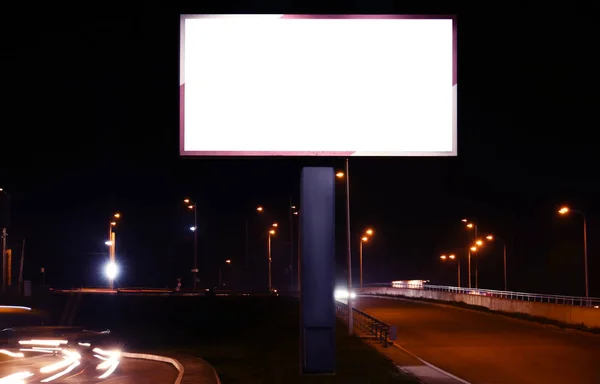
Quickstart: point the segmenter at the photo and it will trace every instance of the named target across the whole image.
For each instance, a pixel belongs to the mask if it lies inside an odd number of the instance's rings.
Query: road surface
[[[561,330],[547,326],[494,314],[448,306],[443,306],[422,302],[397,299],[375,298],[362,296],[353,301],[356,307],[389,324],[397,326],[398,334],[396,343],[428,362],[473,384],[529,384],[600,383],[600,336]]]
[[[178,372],[172,365],[164,363],[144,360],[121,358],[119,366],[113,374],[104,379],[97,378],[103,372],[96,369],[97,361],[83,358],[78,366],[70,372],[49,382],[57,384],[84,383],[129,384],[139,383],[150,384],[171,384],[175,382]],[[40,373],[40,369],[60,361],[62,357],[50,354],[36,355],[27,355],[23,358],[11,358],[3,357],[0,362],[0,379],[19,372],[29,372],[35,374],[25,379],[24,383],[37,383],[54,375],[63,369],[44,374]]]

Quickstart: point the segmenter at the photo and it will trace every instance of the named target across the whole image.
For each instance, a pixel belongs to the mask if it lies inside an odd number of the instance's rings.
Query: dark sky
[[[262,234],[270,222],[256,218],[255,205],[262,205],[283,230],[274,240],[274,285],[283,287],[290,280],[284,269],[289,257],[287,208],[290,194],[297,205],[301,166],[319,165],[343,168],[343,159],[226,159],[180,158],[178,144],[178,63],[179,13],[454,13],[458,14],[459,156],[455,158],[351,158],[352,229],[356,236],[369,225],[377,231],[372,243],[365,247],[365,282],[382,282],[398,279],[423,278],[439,284],[455,284],[455,268],[439,261],[439,255],[447,249],[466,246],[467,236],[460,220],[464,217],[477,218],[481,232],[491,232],[507,240],[509,288],[522,291],[584,295],[582,220],[578,216],[558,217],[555,211],[565,202],[587,213],[591,295],[600,296],[600,216],[597,144],[593,134],[597,128],[598,80],[593,21],[597,8],[510,6],[457,8],[428,1],[427,6],[375,0],[333,3],[327,8],[281,1],[279,6],[233,6],[178,7],[155,1],[137,8],[99,6],[78,9],[56,8],[19,9],[7,7],[2,13],[0,71],[2,101],[0,117],[0,186],[12,194],[12,221],[9,230],[9,245],[18,256],[25,236],[25,277],[36,281],[41,265],[47,269],[48,281],[55,286],[104,285],[100,267],[107,257],[104,243],[110,215],[117,210],[124,215],[118,227],[117,256],[124,270],[119,285],[140,286],[173,286],[178,275],[189,285],[192,256],[191,215],[181,202],[187,195],[198,201],[200,254],[206,279],[215,281],[222,260],[232,259],[228,278],[235,280],[235,274],[252,275],[255,282],[266,285],[266,238]],[[480,287],[502,289],[502,246],[481,253],[479,267]],[[337,260],[340,273],[344,271],[344,188],[338,185]],[[244,220],[250,217],[252,267],[244,269]]]

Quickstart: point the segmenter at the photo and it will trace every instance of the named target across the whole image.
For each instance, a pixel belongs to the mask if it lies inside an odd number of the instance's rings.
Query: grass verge
[[[202,358],[215,368],[223,384],[376,384],[414,384],[419,383],[413,377],[399,371],[393,362],[357,337],[349,337],[342,322],[336,325],[336,374],[325,376],[301,376],[299,372],[300,358],[299,302],[296,298],[278,297],[217,297],[213,298],[191,297],[90,297],[83,298],[76,323],[88,326],[95,325],[100,328],[109,328],[124,342],[126,350],[161,351],[181,352]]]
[[[262,340],[250,343],[227,345],[199,346],[186,352],[202,358],[210,363],[216,370],[223,384],[262,384],[271,383],[294,384],[298,383],[315,384],[372,384],[397,383],[414,384],[419,383],[413,377],[399,371],[393,362],[357,337],[347,335],[344,325],[338,324],[336,330],[336,375],[303,376],[299,374],[299,341],[297,337],[297,332],[291,332],[284,336],[280,334],[270,340]],[[270,336],[265,333],[265,338]]]
[[[566,330],[576,330],[600,335],[600,328],[596,327],[588,327],[583,324],[573,324],[561,322],[557,320],[547,318],[538,316],[534,316],[522,313],[499,311],[492,310],[486,307],[477,305],[473,305],[458,301],[446,301],[427,298],[419,298],[397,295],[377,295],[377,296],[400,297],[404,299],[411,300],[428,302],[440,304],[451,305],[457,307],[491,313],[504,316],[553,326]]]

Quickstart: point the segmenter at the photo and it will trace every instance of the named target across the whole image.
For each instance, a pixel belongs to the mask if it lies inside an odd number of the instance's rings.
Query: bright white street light
[[[109,240],[107,241],[105,241],[105,245],[110,246],[112,246],[113,242]]]
[[[190,231],[194,232],[196,229],[195,225],[194,227],[193,225],[191,228],[190,226]]]
[[[106,265],[105,270],[106,275],[110,280],[114,280],[116,277],[118,273],[118,268],[116,264],[112,262],[110,262]]]

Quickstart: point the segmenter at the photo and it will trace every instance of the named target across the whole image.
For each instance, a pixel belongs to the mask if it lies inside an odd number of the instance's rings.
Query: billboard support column
[[[300,231],[300,252],[299,256],[301,316],[301,374],[335,374],[335,307],[334,294],[335,272],[335,180],[334,169],[329,167],[303,167],[301,175],[300,203],[302,208],[299,227]]]

